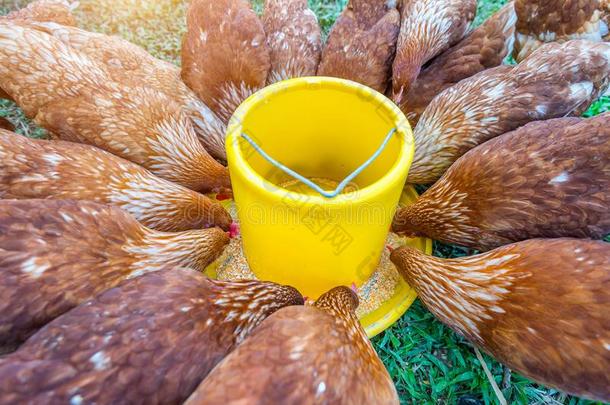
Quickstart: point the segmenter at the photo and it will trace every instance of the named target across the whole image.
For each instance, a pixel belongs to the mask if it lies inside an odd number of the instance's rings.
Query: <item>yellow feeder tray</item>
[[[392,297],[384,302],[376,309],[363,316],[360,320],[370,339],[392,326],[409,308],[416,298],[416,292],[400,277]],[[409,246],[417,249],[427,254],[432,254],[433,247],[431,239],[425,238],[404,238],[400,240],[405,246]],[[419,196],[413,187],[406,187],[403,192],[400,201],[400,206],[406,206],[414,203]],[[217,278],[218,260],[206,269],[205,274],[212,278]],[[233,200],[224,200],[220,202],[226,209],[230,210]]]

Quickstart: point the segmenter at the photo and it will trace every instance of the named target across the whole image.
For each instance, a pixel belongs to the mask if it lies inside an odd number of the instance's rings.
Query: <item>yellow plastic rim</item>
[[[372,105],[384,106],[396,124],[396,134],[404,138],[405,147],[399,153],[394,164],[387,173],[373,184],[358,190],[359,199],[370,199],[382,193],[394,183],[397,178],[401,178],[410,167],[414,157],[415,146],[412,130],[408,121],[400,109],[380,93],[362,84],[339,78],[319,76],[295,78],[276,83],[258,91],[247,99],[237,108],[228,125],[226,142],[227,148],[227,153],[231,158],[231,165],[247,177],[252,186],[265,191],[278,187],[263,177],[248,162],[240,145],[240,136],[244,129],[242,125],[248,112],[260,104],[265,103],[270,94],[285,92],[290,90],[322,85],[343,91],[347,88],[356,89],[369,98]],[[350,204],[354,202],[353,196],[342,194],[330,200],[318,195],[308,196],[310,204],[314,204],[328,206]],[[286,198],[299,199],[299,194],[285,189],[282,194],[269,193],[270,198],[275,198],[279,204]]]

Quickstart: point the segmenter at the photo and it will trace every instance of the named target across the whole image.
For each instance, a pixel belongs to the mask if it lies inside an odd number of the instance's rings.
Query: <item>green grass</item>
[[[495,12],[500,9],[503,5],[507,3],[507,0],[486,0],[482,1],[478,1],[477,15],[474,23],[477,27],[479,25]]]
[[[497,403],[494,393],[470,344],[435,319],[421,303],[417,302],[393,327],[374,339],[374,344],[393,378],[399,391],[403,403],[424,404],[461,404],[465,405]],[[128,0],[82,0],[77,15],[80,25],[84,28],[121,36],[148,49],[155,56],[179,64],[181,37],[185,30],[184,17],[185,6],[182,0],[158,0],[154,1]],[[516,374],[512,374],[501,365],[489,357],[485,357],[488,366],[510,404],[586,404],[590,403],[535,384]],[[45,132],[31,124],[14,104],[0,99],[0,116],[9,118],[18,128],[18,132],[31,137],[43,137]],[[318,17],[326,34],[348,0],[310,0],[310,4]],[[503,5],[506,1],[480,0],[478,14],[475,24],[479,24]],[[435,243],[434,254],[443,257],[454,257],[472,254],[471,250],[458,247]],[[585,115],[589,116],[610,110],[610,98],[604,98],[592,106]],[[8,12],[9,7],[27,3],[27,0],[0,0],[0,14]],[[261,12],[263,0],[254,0],[255,10]]]

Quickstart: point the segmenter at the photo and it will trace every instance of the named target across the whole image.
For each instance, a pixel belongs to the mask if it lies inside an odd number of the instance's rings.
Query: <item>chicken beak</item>
[[[396,105],[400,106],[402,104],[404,91],[404,86],[402,86],[398,92],[393,94],[393,101]]]

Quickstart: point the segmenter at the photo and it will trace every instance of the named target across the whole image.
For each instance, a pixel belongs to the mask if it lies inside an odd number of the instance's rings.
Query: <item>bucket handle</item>
[[[241,133],[241,137],[245,139],[261,156],[271,164],[285,173],[306,185],[328,199],[335,197],[341,193],[349,183],[374,162],[384,150],[392,136],[397,132],[397,128],[393,128],[389,132],[378,149],[374,152],[372,156],[343,180],[340,183],[334,191],[326,191],[312,181],[303,176],[274,159],[270,156],[250,137],[245,133]]]

